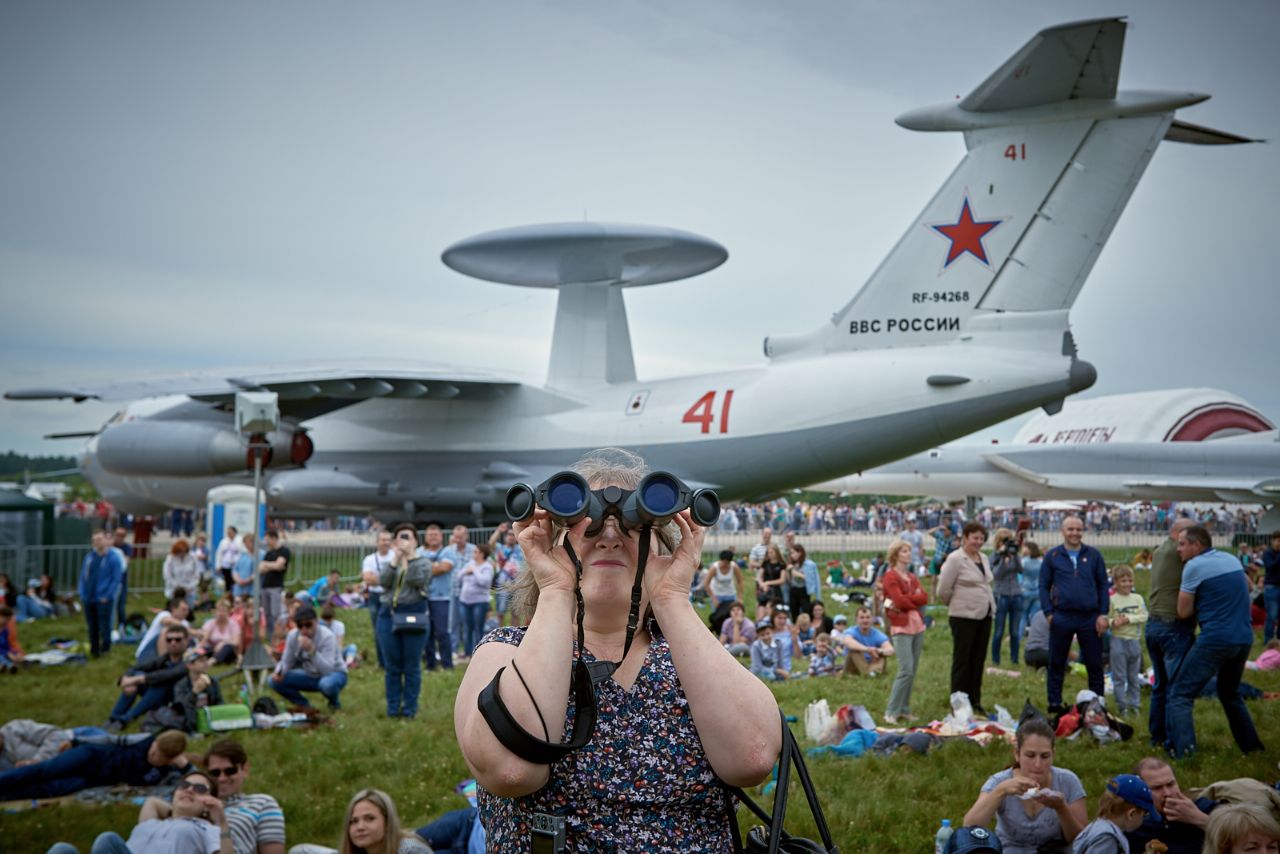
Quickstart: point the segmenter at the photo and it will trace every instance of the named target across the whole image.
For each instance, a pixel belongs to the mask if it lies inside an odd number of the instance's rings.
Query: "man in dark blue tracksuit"
[[[1050,549],[1044,556],[1039,579],[1040,602],[1050,626],[1049,664],[1047,678],[1047,700],[1052,714],[1062,712],[1062,688],[1072,639],[1078,639],[1082,658],[1087,670],[1089,688],[1100,697],[1104,695],[1104,678],[1101,637],[1108,629],[1109,585],[1104,560],[1099,550],[1082,544],[1084,525],[1079,517],[1069,516],[1062,523],[1063,544]]]

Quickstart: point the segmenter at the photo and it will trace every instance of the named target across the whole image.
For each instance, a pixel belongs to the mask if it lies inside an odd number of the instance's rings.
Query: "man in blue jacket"
[[[119,554],[111,547],[111,541],[105,530],[95,530],[92,535],[92,549],[84,558],[79,584],[79,593],[83,606],[88,629],[91,653],[94,658],[109,652],[113,622],[112,611],[119,593],[124,572],[123,562]]]
[[[1039,579],[1040,602],[1050,626],[1049,664],[1047,678],[1047,699],[1051,715],[1063,712],[1062,691],[1066,665],[1073,640],[1079,640],[1081,658],[1087,669],[1089,689],[1103,697],[1105,687],[1102,654],[1102,635],[1108,630],[1109,586],[1104,559],[1097,549],[1083,544],[1084,523],[1078,516],[1068,516],[1062,523],[1063,544],[1050,549],[1044,556]]]

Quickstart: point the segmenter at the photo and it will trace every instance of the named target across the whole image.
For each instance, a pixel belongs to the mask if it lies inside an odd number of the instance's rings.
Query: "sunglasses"
[[[172,637],[167,637],[165,642],[172,643],[185,643],[187,640],[187,638],[183,636],[176,636]]]
[[[216,779],[224,776],[228,778],[238,773],[240,769],[239,766],[232,766],[228,768],[210,769],[208,773],[212,777]]]
[[[416,539],[415,535],[411,532],[405,531],[397,535],[396,539],[408,541]]]
[[[181,780],[176,785],[175,790],[178,791],[188,789],[192,790],[196,795],[207,795],[211,792],[208,786],[202,783],[193,783],[187,780]]]
[[[298,628],[302,629],[306,629],[310,628],[315,625],[313,621],[304,621],[297,624]]]

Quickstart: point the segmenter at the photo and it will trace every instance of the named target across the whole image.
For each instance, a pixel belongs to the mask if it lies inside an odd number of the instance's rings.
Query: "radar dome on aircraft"
[[[646,225],[582,222],[530,225],[487,232],[456,242],[443,252],[442,261],[455,271],[487,281],[531,287],[549,287],[592,282],[636,286],[674,281],[705,273],[723,264],[729,254],[722,245],[705,237],[678,229]]]

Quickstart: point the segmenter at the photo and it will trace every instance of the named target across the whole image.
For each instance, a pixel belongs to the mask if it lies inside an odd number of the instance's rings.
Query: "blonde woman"
[[[925,626],[921,610],[928,601],[928,594],[923,589],[911,563],[911,545],[903,540],[894,540],[886,553],[887,570],[884,575],[884,608],[899,667],[891,691],[884,720],[891,725],[916,719],[910,712],[910,698],[923,648]]]
[[[1280,825],[1269,811],[1258,805],[1241,803],[1221,806],[1211,812],[1205,832],[1205,842],[1201,854],[1275,854],[1280,851]]]
[[[353,796],[346,810],[342,840],[338,849],[310,844],[298,845],[290,848],[290,854],[432,854],[432,848],[411,831],[403,829],[394,803],[388,794],[378,789],[363,789]]]

